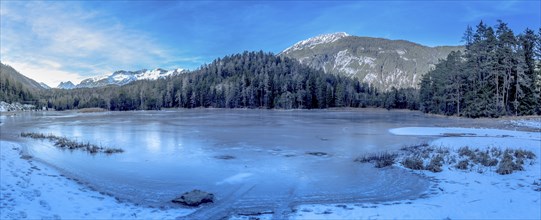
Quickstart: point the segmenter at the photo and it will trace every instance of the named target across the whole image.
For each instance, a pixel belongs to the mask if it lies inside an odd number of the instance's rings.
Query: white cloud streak
[[[57,86],[60,81],[70,80],[76,83],[85,78],[96,75],[100,75],[120,69],[154,68],[175,59],[184,59],[175,57],[147,33],[126,28],[113,17],[102,12],[85,9],[76,2],[7,2],[3,1],[1,7],[0,45],[1,43],[0,57],[1,61],[12,66],[26,76],[53,87]]]

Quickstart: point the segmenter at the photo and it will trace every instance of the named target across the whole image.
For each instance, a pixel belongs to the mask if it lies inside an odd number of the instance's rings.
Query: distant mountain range
[[[379,89],[388,90],[393,87],[398,88],[407,88],[409,87],[418,88],[421,76],[426,73],[438,63],[439,59],[444,59],[452,51],[463,50],[465,47],[457,46],[446,46],[430,47],[402,40],[391,40],[380,38],[362,37],[352,36],[342,32],[338,33],[328,34],[321,35],[301,41],[286,49],[279,54],[299,60],[301,63],[317,69],[323,69],[326,73],[339,74],[354,77]]]
[[[377,38],[352,36],[342,32],[330,34],[324,34],[301,41],[282,51],[279,55],[295,59],[304,64],[317,69],[321,69],[328,73],[355,77],[369,85],[386,91],[393,87],[398,88],[418,88],[421,76],[429,71],[440,59],[444,59],[451,51],[464,50],[463,46],[446,46],[430,47],[403,40],[392,40]],[[159,68],[154,70],[122,71],[117,71],[109,75],[90,78],[83,80],[78,85],[68,81],[60,83],[57,87],[62,89],[85,88],[91,88],[112,85],[124,85],[137,80],[150,79],[152,80],[171,75],[187,72],[181,69],[171,70],[164,70]]]
[[[180,69],[170,70],[166,70],[158,68],[153,70],[146,70],[146,69],[135,71],[117,71],[109,75],[100,76],[86,79],[81,81],[79,84],[75,85],[70,81],[62,82],[56,87],[62,89],[88,88],[100,87],[110,85],[117,85],[121,86],[137,80],[153,80],[186,72],[186,70]]]

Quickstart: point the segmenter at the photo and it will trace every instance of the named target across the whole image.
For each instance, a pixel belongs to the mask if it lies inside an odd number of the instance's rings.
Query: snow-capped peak
[[[312,48],[320,44],[331,43],[336,41],[344,37],[350,36],[350,35],[344,32],[336,32],[338,33],[324,34],[301,41],[286,49],[281,53],[284,53],[299,50],[307,47]]]
[[[172,70],[166,70],[159,68],[151,70],[144,69],[136,71],[128,71],[122,70],[113,72],[113,73],[86,79],[76,86],[78,88],[82,88],[97,87],[109,85],[124,85],[134,81],[141,80],[154,80],[165,77],[182,73],[185,71],[180,68]]]
[[[146,79],[155,80],[161,77],[164,77],[170,74],[172,74],[167,71],[162,69],[158,68],[153,70],[148,70],[141,73],[135,75],[136,79],[139,80]]]
[[[65,82],[61,82],[57,87],[57,88],[62,89],[71,89],[75,88],[75,86],[71,81],[67,81]]]

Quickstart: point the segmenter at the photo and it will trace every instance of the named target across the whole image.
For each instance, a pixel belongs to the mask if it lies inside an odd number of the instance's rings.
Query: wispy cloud
[[[120,69],[154,68],[163,65],[170,65],[175,60],[188,60],[197,58],[178,58],[153,39],[148,33],[127,28],[111,15],[95,10],[88,10],[76,2],[2,2],[1,12],[2,18],[1,25],[0,42],[2,46],[0,59],[31,78],[41,81],[51,86],[56,86],[60,81],[67,80],[79,81],[84,78]]]

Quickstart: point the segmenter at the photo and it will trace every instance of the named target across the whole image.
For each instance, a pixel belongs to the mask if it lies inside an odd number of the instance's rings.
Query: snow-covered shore
[[[483,149],[492,147],[530,150],[537,155],[535,162],[524,166],[525,170],[506,175],[499,175],[493,171],[480,173],[473,171],[464,171],[444,165],[444,172],[434,173],[427,171],[411,171],[425,175],[433,180],[439,191],[424,198],[415,200],[363,204],[305,205],[298,207],[299,212],[292,218],[299,219],[454,219],[541,219],[541,156],[541,132],[523,132],[493,129],[447,128],[434,128],[412,127],[394,129],[389,132],[399,135],[430,135],[443,137],[430,142],[431,146],[445,147],[451,149],[456,149],[466,146]]]
[[[506,175],[500,175],[494,172],[479,173],[474,171],[463,171],[444,165],[444,172],[432,173],[428,171],[413,171],[432,179],[436,192],[431,191],[416,200],[394,201],[375,203],[351,204],[319,204],[298,206],[289,217],[293,219],[441,219],[446,218],[457,219],[541,219],[541,191],[536,191],[541,185],[541,132],[526,132],[492,129],[486,129],[423,127],[394,128],[390,132],[396,135],[427,135],[441,137],[428,144],[455,149],[465,146],[476,148],[500,147],[530,150],[538,155],[533,164],[524,166],[525,170]],[[188,215],[194,209],[164,209],[144,207],[126,203],[121,203],[110,196],[101,194],[64,176],[58,171],[42,163],[23,157],[21,144],[2,140],[0,144],[0,219],[40,219],[44,218],[81,219],[170,219]],[[399,164],[390,169],[402,169]],[[270,219],[271,215],[258,217]]]
[[[28,104],[21,104],[16,102],[11,104],[3,101],[0,101],[0,112],[17,111],[24,111],[35,110],[36,108],[36,106]]]
[[[44,164],[22,156],[22,146],[17,143],[1,140],[0,145],[0,219],[134,219],[138,218],[145,219],[172,219],[192,213],[193,209],[165,209],[142,207],[131,204],[120,203],[110,196],[101,194],[64,176],[58,171]]]

